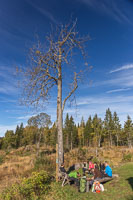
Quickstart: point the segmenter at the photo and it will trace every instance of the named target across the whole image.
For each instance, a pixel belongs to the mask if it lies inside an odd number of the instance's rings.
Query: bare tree
[[[51,120],[49,115],[45,113],[41,113],[35,116],[33,116],[27,121],[29,122],[27,122],[29,126],[33,126],[37,128],[36,139],[36,144],[37,148],[36,155],[38,158],[39,154],[40,147],[40,143],[42,136],[42,132],[44,131],[44,127],[45,128],[52,124]]]
[[[34,47],[30,49],[30,57],[32,62],[32,66],[26,70],[25,74],[28,79],[26,79],[26,83],[24,87],[24,97],[26,97],[26,102],[33,104],[38,104],[40,100],[47,101],[49,97],[51,90],[55,86],[57,86],[57,119],[58,141],[58,161],[59,167],[64,160],[63,155],[63,135],[62,131],[63,117],[63,111],[67,100],[73,95],[76,90],[78,86],[78,82],[82,75],[83,70],[73,70],[73,79],[71,82],[71,88],[64,100],[62,102],[62,84],[63,76],[62,71],[65,67],[71,63],[73,56],[78,49],[85,58],[84,49],[84,44],[90,39],[89,36],[85,37],[79,37],[76,28],[76,21],[65,26],[61,25],[54,30],[54,33],[49,35],[46,39],[47,44],[45,48],[39,41]],[[85,63],[84,68],[87,69],[89,68],[87,63]]]

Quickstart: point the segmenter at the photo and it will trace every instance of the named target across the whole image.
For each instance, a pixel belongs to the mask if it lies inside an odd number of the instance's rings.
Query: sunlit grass
[[[113,173],[117,173],[119,176],[119,177],[105,184],[104,185],[105,191],[99,194],[93,193],[91,191],[88,193],[79,193],[77,189],[73,186],[72,185],[70,186],[68,185],[63,187],[62,188],[60,183],[52,183],[52,188],[50,194],[46,197],[43,199],[50,200],[72,200],[70,199],[77,200],[85,200],[89,199],[94,200],[133,200],[133,163],[127,163],[129,164],[124,164],[123,166],[113,169]]]

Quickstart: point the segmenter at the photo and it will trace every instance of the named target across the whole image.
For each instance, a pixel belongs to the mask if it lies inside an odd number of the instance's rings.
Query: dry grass
[[[0,151],[0,156],[2,156],[4,157],[4,161],[0,166],[0,192],[6,187],[8,187],[13,184],[13,183],[18,182],[22,179],[23,176],[29,176],[33,170],[36,157],[36,146],[34,145],[27,145],[29,146],[18,148],[20,149],[10,151],[8,154],[4,151]],[[42,148],[41,146],[41,152],[50,151],[52,152],[52,147],[43,146]],[[48,155],[52,161],[55,162],[55,154],[50,154],[52,155]]]
[[[7,187],[16,182],[19,182],[22,177],[30,175],[31,172],[34,167],[34,163],[36,154],[36,147],[34,146],[27,146],[26,148],[22,147],[16,150],[14,150],[7,154],[3,151],[0,151],[0,156],[4,156],[4,161],[5,162],[0,165],[0,192],[6,187]],[[124,147],[118,147],[106,148],[107,147],[98,149],[98,159],[99,161],[103,161],[108,160],[111,165],[116,166],[121,165],[123,157],[123,155],[131,153],[132,154],[133,153],[133,149],[129,149]],[[96,157],[96,149],[94,148],[83,148],[81,152],[79,149],[75,149],[65,154],[65,163],[66,167],[68,167],[76,163],[78,163],[89,158],[91,156],[92,156]],[[46,156],[54,163],[55,163],[55,153],[51,154]],[[48,151],[46,150],[52,151],[52,149],[53,148],[44,146],[40,148],[42,152]]]
[[[1,191],[6,187],[7,187],[16,182],[20,182],[19,181],[24,174],[29,171],[34,167],[34,160],[35,156],[34,154],[29,156],[25,156],[21,157],[22,156],[17,155],[18,150],[14,151],[16,150],[13,151],[7,155],[3,155],[5,156],[4,161],[4,163],[0,165],[0,191]],[[21,149],[20,150],[21,152]]]
[[[104,162],[105,160],[109,162],[113,167],[118,166],[122,164],[123,156],[129,154],[133,154],[133,148],[131,149],[124,147],[108,147],[98,148],[97,151],[97,157],[96,154],[96,148],[90,147],[92,148],[83,148],[83,150],[84,152],[80,152],[79,149],[75,149],[70,152],[66,153],[65,156],[65,163],[66,167],[70,166],[76,163],[78,163],[82,161],[86,161],[91,155],[99,161]],[[79,154],[81,153],[81,155]]]

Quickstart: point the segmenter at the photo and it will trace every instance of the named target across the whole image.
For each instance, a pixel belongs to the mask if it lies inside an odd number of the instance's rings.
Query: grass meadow
[[[104,184],[104,187],[105,191],[101,193],[92,193],[90,190],[89,193],[82,193],[78,192],[77,188],[76,188],[72,185],[67,185],[63,187],[61,187],[61,183],[57,183],[53,182],[51,186],[51,190],[49,194],[43,198],[46,200],[89,200],[87,199],[96,200],[133,200],[133,163],[127,163],[120,167],[118,167],[113,169],[113,173],[117,173],[119,176],[120,177],[116,178],[113,180]]]

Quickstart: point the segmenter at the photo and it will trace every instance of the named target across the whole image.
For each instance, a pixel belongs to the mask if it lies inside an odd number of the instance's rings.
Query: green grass
[[[98,193],[92,193],[91,191],[88,193],[79,193],[77,189],[74,186],[70,185],[72,186],[67,185],[63,187],[61,187],[61,183],[52,183],[51,188],[51,192],[43,199],[48,200],[89,200],[87,199],[96,200],[133,200],[133,163],[128,163],[118,168],[113,169],[113,173],[117,173],[119,176],[119,178],[117,178],[109,182],[104,184],[105,191],[101,193],[97,194]]]

